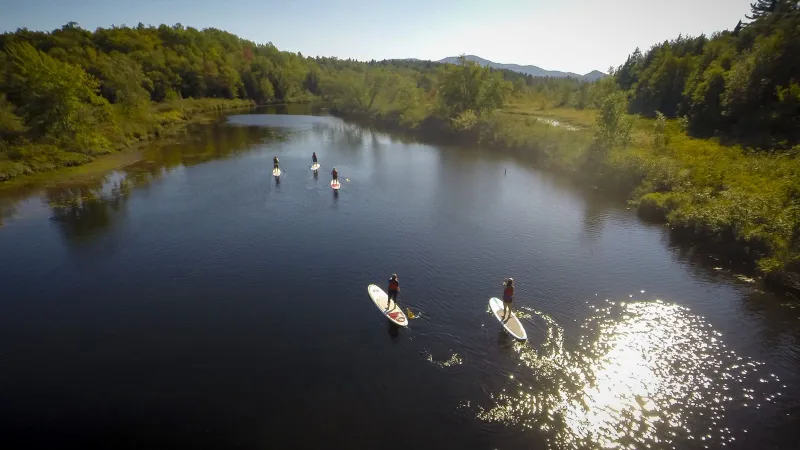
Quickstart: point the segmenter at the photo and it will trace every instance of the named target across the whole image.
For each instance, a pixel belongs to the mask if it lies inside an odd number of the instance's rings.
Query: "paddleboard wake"
[[[489,300],[489,307],[495,317],[511,335],[520,340],[527,340],[527,334],[521,323],[513,311],[503,319],[503,308],[504,310],[503,302],[499,299],[494,297]]]
[[[320,168],[320,164],[319,163],[315,163],[311,166],[311,170],[314,171],[318,170]]]
[[[392,301],[391,308],[387,308],[388,304],[388,296],[381,288],[374,284],[370,284],[368,287],[368,292],[372,300],[376,306],[390,321],[399,326],[407,327],[409,321],[396,301]]]
[[[280,168],[275,168],[277,169],[273,169],[272,174],[277,177],[281,175],[281,171]]]
[[[337,190],[340,188],[340,183],[337,181],[333,180],[332,179],[331,184],[332,189]]]

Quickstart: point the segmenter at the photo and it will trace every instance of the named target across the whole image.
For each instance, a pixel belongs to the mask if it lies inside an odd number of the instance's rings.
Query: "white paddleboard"
[[[320,168],[320,164],[319,163],[315,163],[311,166],[311,170],[314,171],[318,170]]]
[[[272,171],[273,176],[280,176],[281,172],[280,168],[276,168],[278,169],[273,169],[273,173]]]
[[[516,338],[522,340],[527,340],[527,335],[521,323],[512,310],[511,314],[507,315],[505,321],[503,318],[503,310],[504,308],[502,300],[494,297],[489,300],[489,306],[492,312],[497,319],[510,334]]]
[[[372,300],[381,312],[392,322],[400,326],[407,327],[408,321],[405,315],[402,311],[397,302],[393,300],[391,309],[387,309],[388,300],[388,296],[381,288],[374,284],[370,284],[368,287],[368,292]]]
[[[340,188],[340,184],[338,181],[332,180],[331,182],[331,186],[334,190],[338,190]]]

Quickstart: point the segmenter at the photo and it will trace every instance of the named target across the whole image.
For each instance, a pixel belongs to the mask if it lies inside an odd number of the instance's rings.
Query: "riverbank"
[[[131,163],[136,158],[131,153],[143,142],[175,135],[183,131],[187,125],[209,121],[216,115],[222,112],[246,108],[251,108],[256,106],[252,100],[232,99],[183,99],[168,102],[152,104],[149,113],[139,115],[137,119],[127,119],[107,128],[102,135],[112,143],[111,147],[103,150],[79,152],[66,150],[53,145],[30,143],[12,146],[1,155],[5,157],[0,159],[0,190],[16,188],[50,179],[78,179],[107,172],[122,165]]]
[[[558,172],[627,199],[643,219],[669,225],[675,236],[686,242],[701,244],[732,262],[747,262],[770,283],[800,291],[800,182],[796,176],[800,171],[800,158],[795,154],[778,154],[752,151],[736,146],[726,146],[715,140],[697,139],[687,136],[679,122],[633,118],[629,145],[622,147],[615,147],[598,157],[593,153],[595,115],[593,110],[543,109],[518,101],[462,130],[454,130],[449,122],[432,114],[413,124],[404,124],[398,115],[338,109],[331,110],[334,115],[375,125],[384,129],[409,133],[426,140],[455,142],[520,154],[535,161],[541,167]]]

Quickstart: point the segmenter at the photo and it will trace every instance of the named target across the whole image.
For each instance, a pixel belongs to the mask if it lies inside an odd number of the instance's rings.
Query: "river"
[[[0,435],[8,448],[397,448],[795,448],[800,407],[800,305],[791,295],[771,292],[725,263],[673,241],[666,227],[643,223],[624,203],[576,186],[499,151],[427,145],[325,116],[252,113],[231,115],[214,124],[193,126],[185,140],[144,148],[141,161],[94,181],[50,186],[20,194],[4,193],[0,202]],[[417,315],[405,330],[390,326],[367,297],[367,284],[385,285],[391,273],[398,273],[402,290],[400,304]],[[525,344],[511,340],[487,309],[488,298],[502,295],[501,281],[509,275],[517,280],[516,307],[530,338]],[[337,195],[329,187],[331,165],[339,170],[343,186]],[[284,172],[279,181],[271,176],[271,158],[278,155]],[[323,167],[317,177],[308,169],[315,150]]]

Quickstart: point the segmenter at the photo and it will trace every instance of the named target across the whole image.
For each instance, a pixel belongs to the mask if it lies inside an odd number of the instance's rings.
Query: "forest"
[[[399,112],[408,120],[419,120],[428,114],[438,90],[441,65],[429,62],[396,61],[362,62],[332,58],[307,58],[302,55],[278,50],[272,43],[258,44],[214,28],[199,30],[179,24],[173,25],[99,28],[94,31],[85,30],[74,22],[51,32],[30,31],[24,28],[0,36],[0,182],[22,175],[86,163],[95,157],[164,133],[171,125],[182,122],[201,112],[232,107],[319,100],[323,98],[341,107],[351,106],[361,111],[388,110]],[[569,91],[578,87],[578,81],[538,80],[507,71],[502,74],[503,79],[521,86],[536,84],[540,89]]]
[[[800,0],[756,0],[747,16],[731,29],[700,37],[682,36],[633,53],[606,78],[590,83],[568,78],[536,78],[514,72],[485,68],[463,59],[457,65],[415,60],[354,61],[281,51],[270,43],[258,44],[217,29],[202,29],[172,25],[99,28],[90,32],[71,22],[49,33],[23,29],[0,35],[0,182],[32,173],[83,164],[96,157],[162,134],[206,111],[273,103],[321,101],[332,113],[428,138],[463,142],[526,156],[542,166],[582,179],[588,184],[622,195],[647,219],[669,223],[673,229],[695,240],[735,248],[741,258],[757,262],[759,270],[784,284],[800,286],[800,82]]]
[[[689,132],[700,137],[718,136],[756,148],[782,150],[791,149],[800,143],[800,37],[798,29],[800,22],[798,0],[759,0],[751,6],[752,14],[747,16],[748,23],[739,22],[732,31],[723,31],[710,36],[682,37],[654,46],[644,54],[637,48],[616,72],[615,77],[621,89],[627,91],[630,99],[629,109],[632,113],[654,118],[659,111],[668,118],[685,117]]]
[[[313,98],[317,69],[300,55],[280,51],[270,44],[257,45],[216,29],[198,30],[180,25],[100,28],[92,32],[70,23],[50,33],[21,30],[0,35],[0,126],[0,181],[34,172],[85,163],[93,158],[162,132],[172,123],[181,122],[199,112],[238,106],[279,102],[305,101]]]

